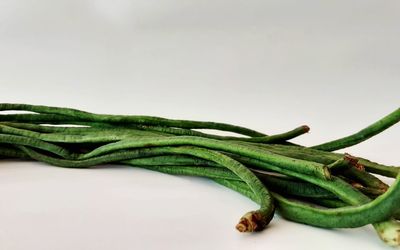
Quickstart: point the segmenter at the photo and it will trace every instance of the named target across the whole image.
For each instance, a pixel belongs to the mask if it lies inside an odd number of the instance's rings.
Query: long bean
[[[400,166],[389,166],[370,161],[366,159],[362,158],[359,158],[360,163],[364,166],[367,171],[389,177],[395,178],[400,172]]]
[[[274,198],[279,201],[279,210],[286,218],[315,226],[339,228],[344,227],[357,227],[372,223],[379,222],[390,217],[397,208],[397,204],[400,200],[400,175],[398,179],[388,192],[375,200],[364,205],[353,207],[347,207],[335,209],[320,209],[286,199],[282,196],[274,192]],[[158,167],[150,169],[172,174],[186,174],[200,176],[204,176],[221,179],[239,181],[239,179],[231,178],[229,172],[225,173],[217,169],[212,169],[206,168],[192,174],[188,168],[189,167]],[[244,186],[240,188],[245,191],[248,186]],[[260,202],[259,197],[252,197],[255,201],[256,199]],[[214,174],[215,170],[219,174]],[[250,193],[248,190],[246,193]]]
[[[321,150],[326,151],[333,151],[355,145],[372,137],[373,136],[378,134],[384,130],[392,126],[400,121],[400,107],[394,111],[376,122],[356,133],[342,138],[321,144],[312,147],[312,148]]]
[[[29,137],[42,140],[48,142],[76,143],[84,143],[88,142],[93,143],[103,143],[119,141],[120,140],[135,137],[153,137],[158,136],[157,134],[146,132],[148,131],[134,130],[117,130],[113,131],[105,130],[96,130],[88,131],[84,133],[73,134],[55,133],[41,133],[24,129],[16,128],[0,124],[0,132],[10,134]],[[80,131],[75,129],[76,132]]]
[[[79,134],[96,133],[118,134],[125,133],[130,133],[134,135],[138,135],[167,136],[171,134],[154,131],[148,131],[141,129],[131,128],[127,128],[123,127],[104,124],[90,123],[84,123],[80,125],[76,126],[67,126],[69,125],[61,126],[47,125],[27,123],[11,122],[0,122],[0,126],[4,126],[9,127],[16,129],[27,130],[32,132],[41,133],[51,133],[70,134],[75,135]],[[20,134],[21,133],[26,133],[26,131],[22,131],[14,130],[14,133]]]
[[[159,125],[183,128],[210,129],[215,129],[225,131],[234,132],[236,133],[254,137],[261,136],[265,136],[265,134],[249,129],[242,127],[224,123],[208,122],[184,120],[176,120],[150,116],[139,116],[117,115],[104,115],[91,113],[75,109],[44,106],[36,105],[3,103],[0,106],[0,110],[21,110],[35,112],[45,114],[59,115],[68,117],[72,117],[79,120],[96,122],[117,123],[131,123],[145,125],[154,125],[159,126]]]
[[[261,173],[256,171],[255,174],[268,189],[278,193],[286,194],[299,197],[316,198],[332,198],[336,197],[330,192],[317,186],[307,183],[288,179],[264,173]],[[134,159],[129,161],[123,161],[123,163],[133,166],[157,171],[169,174],[207,177],[212,178],[220,178],[234,180],[240,180],[233,172],[222,169],[219,167],[208,167],[188,165],[150,165],[135,164]]]
[[[262,147],[272,152],[290,157],[307,160],[310,161],[314,161],[323,164],[330,164],[343,158],[347,154],[342,154],[327,152],[319,150],[304,147],[300,147],[291,145],[280,145],[276,144],[270,145],[264,145],[263,143]],[[373,173],[377,173],[377,171],[371,171],[371,167],[370,169],[371,164],[376,164],[378,168],[387,169],[390,173],[389,175],[383,174],[390,177],[396,177],[400,169],[399,167],[394,167],[386,166],[375,163],[370,162],[360,157],[356,157],[359,164],[365,168],[365,171],[354,172],[357,171],[353,168],[349,168],[350,171],[344,170],[345,174],[351,175],[359,180],[363,183],[370,187],[381,188],[387,188],[387,185],[378,178],[368,173],[367,171],[370,171]]]
[[[116,153],[115,156],[101,156],[94,158],[83,160],[69,160],[59,159],[41,154],[27,147],[20,146],[18,147],[35,160],[42,161],[53,165],[67,167],[87,167],[96,165],[102,163],[124,160],[156,153],[161,154],[175,153],[176,154],[183,154],[192,156],[215,162],[230,170],[238,176],[241,180],[245,182],[254,193],[259,197],[261,201],[259,210],[246,213],[240,220],[236,227],[241,232],[248,232],[263,230],[272,218],[275,208],[270,195],[268,191],[265,187],[251,171],[240,163],[234,160],[229,157],[217,152],[197,147],[175,147],[153,148],[148,148],[131,151],[125,151],[120,153]]]
[[[229,180],[236,180],[240,181],[241,179],[230,171],[225,169],[218,168],[214,168],[198,166],[189,166],[181,165],[175,166],[171,165],[167,166],[148,166],[129,164],[131,166],[143,168],[168,174],[177,175],[195,176],[213,178],[221,178]]]
[[[102,164],[123,164],[175,175],[185,175],[211,178],[216,182],[242,193],[257,202],[260,206],[258,210],[246,213],[240,220],[236,227],[241,232],[261,231],[272,219],[276,206],[281,215],[287,219],[315,226],[328,228],[357,227],[372,223],[379,236],[390,245],[400,245],[400,221],[396,221],[400,216],[400,167],[387,166],[358,157],[331,152],[335,150],[355,145],[379,133],[400,121],[400,108],[377,122],[350,136],[309,148],[286,141],[308,132],[309,127],[303,126],[281,134],[267,135],[248,128],[222,123],[168,119],[159,117],[131,115],[107,115],[91,113],[74,109],[22,104],[14,104],[2,103],[0,107],[0,111],[25,111],[29,113],[0,113],[0,159],[11,158],[36,160],[60,167],[79,168],[87,168]],[[371,173],[375,173],[396,178],[394,184],[390,187]],[[240,135],[234,136],[222,136],[198,130],[208,129],[232,132]]]
[[[317,223],[313,217],[314,213],[318,213],[318,217],[322,221],[329,221],[327,222],[320,222],[332,226],[348,226],[352,227],[353,224],[347,225],[348,221],[342,222],[342,219],[359,220],[357,223],[363,222],[368,224],[365,220],[371,219],[366,217],[361,218],[357,217],[357,218],[350,216],[350,218],[346,215],[340,219],[343,213],[351,213],[355,210],[361,210],[365,213],[381,213],[376,209],[376,205],[369,203],[362,206],[342,208],[338,210],[324,210],[315,208],[288,200],[274,193],[271,193],[278,202],[278,210],[285,218],[292,219],[299,222],[295,214],[300,214],[302,223],[309,224],[316,226],[322,226],[319,221]],[[394,246],[400,246],[400,223],[393,220],[388,220],[381,222],[377,222],[373,224],[375,229],[382,240],[389,245]],[[248,197],[257,203],[260,202],[257,196],[255,196],[251,193],[243,182],[231,180],[214,178],[213,180]],[[332,214],[333,213],[335,218],[331,220],[332,217],[327,214]],[[379,221],[378,217],[373,219]],[[378,203],[383,201],[373,202]],[[286,210],[281,210],[283,208]]]
[[[250,138],[230,136],[223,136],[203,133],[201,132],[189,129],[176,128],[156,126],[138,125],[130,125],[124,127],[129,128],[142,129],[144,130],[153,131],[183,136],[195,136],[213,139],[222,140],[237,141],[241,141],[257,143],[274,143],[283,142],[294,138],[304,134],[309,131],[309,127],[305,125],[301,126],[289,131],[284,133],[266,136],[250,137]]]
[[[326,181],[318,179],[314,177],[302,174],[288,170],[284,169],[280,169],[272,165],[269,165],[263,162],[252,159],[247,159],[245,164],[252,164],[261,168],[275,171],[307,181],[326,189],[337,195],[339,198],[348,204],[353,205],[359,205],[364,204],[370,202],[369,198],[356,190],[349,184],[335,177],[330,181]],[[389,244],[396,245],[400,244],[396,238],[393,238],[394,232],[400,232],[400,225],[398,222],[391,220],[386,221],[377,223],[374,223],[374,227],[376,230],[380,238]],[[243,160],[244,156],[240,158]]]
[[[328,208],[336,208],[349,206],[348,204],[338,199],[320,198],[307,198],[306,201],[308,201],[314,204],[315,204]]]
[[[184,165],[201,166],[205,166],[220,167],[219,165],[214,162],[201,159],[193,157],[182,155],[164,155],[160,156],[156,156],[140,158],[132,159],[124,161],[123,163],[131,165],[148,166],[175,166]]]
[[[0,125],[7,126],[15,128],[32,130],[36,132],[43,132],[47,133],[52,132],[75,134],[86,134],[92,132],[100,132],[104,135],[112,130],[113,135],[116,131],[117,133],[126,132],[123,134],[131,133],[140,135],[146,132],[150,135],[156,136],[157,135],[178,135],[195,136],[214,139],[223,140],[241,141],[263,143],[272,143],[283,142],[294,138],[308,132],[310,127],[304,125],[287,132],[279,134],[267,136],[253,137],[246,138],[246,137],[225,136],[203,133],[202,132],[189,129],[178,128],[157,126],[141,125],[129,124],[131,125],[116,125],[106,124],[102,125],[97,123],[91,124],[93,127],[70,127],[48,126],[44,126],[36,124],[26,123],[6,122],[2,121]],[[145,131],[140,134],[136,131]],[[85,123],[81,125],[89,125]],[[17,129],[14,133],[18,133]],[[79,123],[75,121],[72,123]]]
[[[307,159],[322,163],[329,163],[330,161],[334,161],[344,156],[338,153],[328,152],[305,147],[301,147],[294,145],[282,145],[276,144],[272,145],[262,144],[257,144],[257,146],[270,150],[273,152],[285,155],[289,155],[296,158]],[[400,167],[393,166],[389,166],[378,163],[365,159],[361,157],[357,157],[361,165],[369,172],[395,178],[400,171]],[[250,144],[245,142],[239,142],[242,144]]]
[[[378,197],[374,200],[366,204],[355,207],[349,207],[324,210],[308,206],[308,205],[290,201],[279,195],[274,194],[274,198],[278,200],[279,208],[280,213],[284,215],[288,219],[316,226],[328,228],[356,227],[379,222],[389,219],[398,208],[398,204],[400,203],[400,188],[399,181],[396,181],[393,186],[384,194]]]
[[[73,142],[75,141],[79,143],[86,142],[102,142],[112,140],[121,140],[117,142],[100,147],[82,156],[83,159],[88,158],[108,152],[126,148],[130,148],[148,146],[152,145],[156,146],[181,145],[189,145],[202,146],[214,149],[218,149],[242,154],[253,157],[260,158],[265,161],[275,164],[282,167],[293,168],[298,171],[315,175],[321,178],[329,178],[330,176],[328,168],[320,164],[301,160],[287,158],[287,157],[276,155],[272,153],[266,154],[266,152],[255,149],[251,149],[247,147],[232,145],[217,140],[202,138],[182,136],[180,137],[164,138],[154,137],[156,138],[136,137],[130,136],[131,139],[122,140],[125,137],[120,137],[112,135],[73,135],[51,134],[43,134],[27,130],[24,130],[1,125],[0,129],[9,133],[16,133],[21,135],[53,141],[68,142]]]
[[[27,154],[11,145],[7,144],[0,144],[0,157],[2,158],[6,158],[11,159],[9,158],[26,159],[31,159]]]
[[[267,174],[265,172],[255,171],[254,172],[256,175],[270,190],[278,193],[287,194],[292,196],[314,198],[331,198],[336,197],[334,194],[320,187],[310,183],[292,179],[284,178]]]
[[[240,158],[240,161],[245,163],[251,166],[257,167],[263,169],[275,171],[284,174],[304,180],[319,186],[335,194],[338,198],[347,203],[351,205],[357,205],[364,204],[370,202],[370,199],[365,195],[356,190],[349,184],[339,178],[334,177],[329,181],[322,180],[314,177],[285,169],[277,168],[277,167],[255,159],[243,157],[236,157],[236,159]],[[400,231],[400,223],[392,220],[388,220],[388,221],[376,223],[373,224],[376,231],[381,239],[389,244],[400,244],[398,240],[393,240],[393,232]]]
[[[0,134],[0,143],[4,143],[14,145],[22,145],[29,146],[47,151],[65,158],[74,158],[73,154],[64,148],[53,144],[36,139],[22,136],[11,135],[7,134]]]
[[[161,129],[151,129],[148,131],[148,127],[140,126],[123,127],[117,126],[111,129],[107,128],[78,127],[55,127],[26,124],[22,124],[6,122],[2,122],[0,125],[0,131],[11,134],[27,136],[51,142],[76,143],[89,142],[111,142],[120,140],[135,136],[167,136],[172,134],[176,130],[181,131],[182,129],[159,127]],[[246,138],[212,135],[186,129],[180,135],[196,136],[221,140],[235,140],[268,143],[283,141],[290,139],[305,133],[309,128],[305,126],[300,127],[282,134],[260,137]],[[32,131],[28,129],[40,130],[38,131]],[[40,133],[44,131],[48,133]]]
[[[328,168],[321,164],[287,157],[264,151],[226,142],[211,139],[185,136],[179,136],[181,137],[163,138],[143,138],[127,139],[105,145],[98,148],[88,153],[81,156],[81,159],[85,159],[110,152],[123,149],[144,147],[163,146],[169,146],[188,145],[205,147],[210,149],[219,150],[255,158],[277,166],[283,168],[285,168],[319,177],[323,179],[330,179],[330,174]]]

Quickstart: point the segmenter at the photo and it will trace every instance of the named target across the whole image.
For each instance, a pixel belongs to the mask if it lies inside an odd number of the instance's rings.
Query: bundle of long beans
[[[288,142],[292,138],[302,135],[310,129],[305,125],[282,134],[268,135],[246,128],[223,123],[168,119],[148,116],[106,115],[90,113],[74,109],[22,104],[11,104],[5,103],[0,105],[0,120],[0,158],[14,158],[34,160],[61,167],[76,168],[87,168],[106,163],[115,163],[144,168],[169,174],[205,177],[245,195],[260,205],[258,210],[246,213],[235,227],[241,232],[250,232],[263,230],[273,217],[275,210],[283,217],[293,221],[323,228],[353,228],[372,224],[380,238],[388,244],[394,246],[400,246],[400,168],[381,164],[347,154],[331,152],[357,144],[377,134],[400,121],[400,108],[380,120],[353,135],[312,147],[306,147]],[[223,136],[198,131],[202,129],[208,129],[232,132],[238,136]],[[390,187],[375,175],[397,178]]]

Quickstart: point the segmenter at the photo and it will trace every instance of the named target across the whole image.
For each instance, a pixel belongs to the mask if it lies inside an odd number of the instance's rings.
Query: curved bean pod
[[[177,120],[151,116],[115,115],[95,114],[75,109],[44,106],[38,105],[20,104],[2,103],[0,106],[0,110],[22,110],[45,114],[60,115],[68,117],[72,117],[78,120],[98,122],[115,123],[130,123],[146,125],[159,125],[184,128],[211,129],[234,132],[236,133],[254,137],[261,136],[265,136],[265,134],[249,129],[242,127],[224,123],[209,122],[185,120]]]
[[[381,221],[383,222],[374,223],[373,225],[379,236],[385,243],[391,246],[400,246],[400,223],[394,220]],[[240,181],[231,180],[223,179],[218,179],[214,178],[213,180],[218,183],[238,192],[248,197],[257,203],[260,202],[259,198],[250,192],[244,183]],[[284,217],[289,219],[296,215],[290,214],[291,212],[302,213],[302,209],[306,210],[313,207],[307,206],[300,208],[296,203],[279,196],[274,193],[272,194],[279,204],[278,213],[282,207],[286,205],[286,213],[283,213],[283,216],[290,216],[288,217]],[[297,221],[305,224],[309,224],[308,222],[309,216],[302,216],[302,221]],[[318,217],[321,218],[327,216],[326,209],[320,209],[321,213]],[[366,204],[362,209],[372,209],[368,212],[375,212],[376,208],[375,209],[367,208]],[[350,212],[356,208],[360,209],[361,207],[350,207],[348,211]],[[340,220],[338,217],[340,214],[336,216],[335,221]],[[379,215],[373,219],[378,220]],[[318,212],[314,207],[313,212]],[[311,223],[315,222],[314,219],[311,219]],[[330,216],[325,219],[330,220]],[[346,212],[342,210],[338,212]],[[344,222],[343,226],[347,226]],[[365,217],[360,219],[365,220]],[[309,211],[305,213],[307,215]]]
[[[256,176],[247,168],[240,163],[223,154],[206,149],[195,147],[175,147],[153,148],[148,148],[131,151],[126,151],[117,153],[113,156],[107,155],[106,157],[102,156],[83,160],[69,160],[59,159],[41,154],[27,147],[19,146],[19,148],[31,157],[36,160],[48,163],[53,165],[67,167],[87,167],[96,165],[100,163],[105,163],[124,160],[139,156],[143,156],[156,153],[161,154],[172,154],[170,153],[188,155],[211,161],[221,165],[228,169],[238,176],[241,180],[245,182],[254,193],[259,197],[261,202],[259,210],[246,213],[240,220],[236,227],[241,232],[246,232],[259,231],[265,228],[272,218],[275,210],[274,204],[268,191]]]
[[[62,147],[46,142],[33,138],[26,137],[6,134],[0,134],[0,143],[4,143],[14,145],[23,145],[28,146],[47,151],[64,158],[72,158],[75,156],[67,150]]]
[[[268,151],[258,149],[216,140],[198,137],[180,136],[179,137],[163,138],[149,138],[127,139],[105,145],[98,148],[88,153],[81,156],[80,159],[85,159],[104,154],[110,152],[123,149],[159,146],[176,146],[187,145],[198,146],[216,150],[220,150],[261,160],[279,167],[289,169],[303,173],[308,174],[324,179],[330,179],[330,174],[328,168],[321,164],[287,157],[268,152]]]
[[[400,107],[394,111],[376,122],[356,133],[352,135],[328,142],[311,147],[312,148],[321,150],[326,151],[333,151],[355,145],[361,142],[366,140],[392,126],[400,121]]]

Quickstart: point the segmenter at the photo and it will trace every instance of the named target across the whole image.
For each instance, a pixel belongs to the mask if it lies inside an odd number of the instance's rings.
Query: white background
[[[400,95],[400,1],[254,1],[225,0],[201,1],[97,0],[21,1],[1,0],[0,5],[0,101],[75,107],[93,112],[108,113],[157,115],[164,117],[228,122],[253,128],[270,134],[282,132],[303,124],[311,126],[311,132],[295,141],[308,146],[350,134],[362,128],[399,107]],[[139,169],[111,165],[89,170],[65,169],[34,163],[2,161],[0,171],[0,250],[51,249],[315,249],[387,249],[370,226],[349,230],[325,230],[288,222],[276,216],[267,230],[256,234],[240,234],[233,229],[240,215],[258,206],[242,196],[208,181],[195,178],[170,176]],[[345,151],[387,164],[399,164],[400,126],[395,126],[380,135]]]

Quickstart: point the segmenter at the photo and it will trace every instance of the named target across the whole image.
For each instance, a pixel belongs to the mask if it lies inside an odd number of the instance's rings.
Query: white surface
[[[311,133],[295,140],[308,146],[352,133],[394,110],[400,104],[400,30],[399,1],[210,1],[131,1],[125,0],[103,1],[21,1],[1,0],[0,6],[0,102],[17,102],[74,107],[95,112],[155,115],[174,118],[221,121],[247,126],[270,134],[284,131],[305,123],[311,127]],[[35,163],[1,162],[0,175],[0,250],[46,249],[315,249],[321,246],[326,249],[386,249],[370,227],[351,230],[324,230],[285,221],[276,216],[268,229],[258,234],[238,234],[233,227],[242,214],[257,207],[254,203],[231,191],[205,180],[170,176],[121,166],[106,166],[91,170],[76,170],[57,168]],[[398,125],[372,139],[346,151],[388,164],[399,164],[399,141],[400,129]]]

